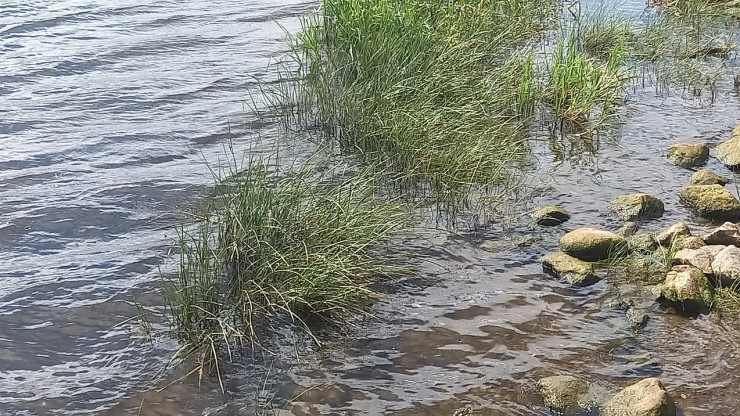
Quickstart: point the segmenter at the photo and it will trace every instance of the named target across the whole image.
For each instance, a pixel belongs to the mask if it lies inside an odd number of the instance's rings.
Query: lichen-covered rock
[[[703,247],[707,245],[702,237],[694,236],[688,236],[678,240],[678,242],[676,245],[679,250],[688,249],[697,249]]]
[[[681,193],[681,198],[684,203],[703,217],[710,219],[736,221],[740,218],[740,202],[732,194],[732,193],[720,185],[693,185],[685,188]]]
[[[569,220],[570,216],[566,210],[560,207],[552,205],[547,206],[542,206],[535,209],[532,215],[533,220],[536,224],[546,226],[555,226],[563,223]]]
[[[690,266],[684,265],[675,266],[667,273],[666,278],[661,287],[663,297],[668,300],[702,308],[706,308],[711,304],[713,297],[713,291],[705,274],[700,269]]]
[[[729,178],[718,175],[711,171],[707,169],[701,169],[692,174],[691,179],[691,185],[712,185],[716,184],[721,185],[725,185],[729,182]]]
[[[688,265],[700,269],[704,274],[709,275],[713,274],[712,264],[717,254],[723,250],[726,246],[716,245],[709,246],[705,246],[697,249],[682,249],[675,253],[673,260],[674,264],[679,265]]]
[[[594,404],[589,392],[589,387],[586,382],[578,378],[567,375],[547,377],[538,380],[537,386],[543,396],[545,404],[552,410],[558,413],[564,414],[575,413],[589,409]]]
[[[664,247],[668,247],[677,242],[681,239],[692,235],[688,227],[685,223],[681,222],[676,224],[675,224],[658,234],[656,238],[659,244]]]
[[[624,389],[612,398],[609,402],[605,404],[601,410],[601,416],[676,416],[676,407],[674,402],[658,378],[646,378]]]
[[[716,153],[717,158],[724,164],[734,171],[740,168],[740,135],[734,136],[729,140],[717,146]]]
[[[643,233],[632,236],[628,241],[628,244],[630,251],[640,253],[649,253],[655,251],[658,247],[658,242],[655,237],[651,234]]]
[[[709,149],[706,145],[699,143],[680,143],[672,146],[668,151],[668,158],[675,165],[687,168],[699,166],[706,162],[709,156]]]
[[[626,221],[655,218],[661,217],[664,212],[664,205],[661,200],[648,194],[640,193],[632,194],[620,196],[612,199],[609,205],[609,209],[616,213],[619,217]]]
[[[581,286],[586,286],[591,285],[599,281],[599,277],[595,274],[593,264],[583,261],[562,252],[556,252],[545,255],[540,261],[543,265],[545,271],[565,280],[574,285]]]
[[[712,268],[715,278],[721,279],[724,286],[732,286],[740,277],[740,248],[730,245],[724,248],[716,254],[712,263]]]
[[[740,227],[731,222],[725,222],[724,224],[714,230],[709,234],[703,237],[704,242],[708,245],[731,245],[740,246]]]
[[[588,261],[596,261],[605,260],[611,257],[621,255],[625,253],[627,247],[626,240],[622,237],[614,233],[593,228],[584,227],[572,231],[564,235],[559,241],[562,251],[581,260]]]

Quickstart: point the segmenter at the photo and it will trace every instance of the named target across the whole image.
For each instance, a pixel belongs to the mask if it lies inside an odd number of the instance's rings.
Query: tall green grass
[[[219,181],[207,216],[190,229],[182,229],[178,236],[179,270],[176,277],[169,282],[167,294],[175,330],[183,343],[181,355],[198,354],[201,358],[199,370],[217,366],[219,356],[260,341],[260,327],[278,319],[291,321],[311,332],[305,320],[319,318],[333,323],[362,310],[365,302],[377,296],[368,286],[376,278],[399,270],[387,264],[388,252],[384,244],[409,224],[409,213],[401,205],[380,197],[373,174],[365,170],[348,175],[337,167],[316,169],[310,165],[287,169],[266,159],[251,158],[243,170],[235,171]]]
[[[346,152],[360,155],[365,160],[385,167],[415,181],[426,180],[442,196],[452,189],[476,183],[490,183],[506,178],[508,169],[526,156],[526,149],[522,144],[521,126],[534,112],[535,82],[531,56],[514,52],[538,34],[553,14],[553,5],[547,0],[480,1],[324,0],[321,13],[306,20],[304,31],[294,39],[295,56],[299,63],[302,85],[301,114],[306,115]]]

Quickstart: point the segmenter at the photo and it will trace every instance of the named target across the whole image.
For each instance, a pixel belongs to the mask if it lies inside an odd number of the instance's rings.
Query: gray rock
[[[675,253],[673,260],[674,264],[679,265],[689,265],[699,269],[706,275],[712,275],[713,273],[712,264],[717,254],[723,250],[726,246],[716,245],[706,246],[697,249],[682,249]]]
[[[690,208],[695,211],[701,216],[709,219],[720,220],[737,221],[740,217],[740,202],[732,194],[732,193],[720,185],[693,185],[685,188],[681,193],[681,200]]]
[[[731,245],[740,246],[740,227],[731,222],[725,222],[724,224],[714,230],[709,234],[703,237],[704,242],[708,245]]]
[[[664,212],[664,205],[661,200],[648,194],[641,193],[618,196],[610,201],[609,205],[609,209],[616,213],[622,219],[626,221],[656,218],[660,218]]]
[[[616,256],[623,255],[626,251],[627,246],[626,241],[623,237],[611,232],[586,227],[574,230],[564,235],[559,241],[562,251],[581,260],[588,261],[596,261],[605,260],[611,257]]]
[[[734,171],[740,168],[740,136],[733,136],[731,139],[717,146],[716,153],[717,158],[724,164]]]
[[[623,237],[628,238],[634,236],[639,229],[639,224],[635,221],[627,221],[621,226],[617,232],[617,234]]]
[[[673,399],[669,396],[664,387],[658,378],[646,378],[624,389],[603,406],[601,410],[601,416],[676,416],[676,407]]]
[[[582,286],[586,286],[591,285],[599,281],[599,277],[595,274],[593,264],[583,261],[562,252],[556,252],[545,255],[540,261],[543,265],[543,269],[547,272],[567,281],[573,285]]]
[[[668,151],[668,158],[675,165],[687,168],[699,166],[705,163],[709,156],[709,149],[706,145],[699,143],[680,143],[671,147]]]
[[[690,266],[684,265],[675,266],[667,273],[666,278],[661,287],[662,294],[665,299],[673,302],[677,302],[691,306],[697,306],[701,308],[706,308],[712,303],[713,297],[713,291],[705,274],[700,269]]]
[[[543,396],[545,404],[552,410],[558,413],[563,413],[567,414],[576,413],[588,409],[594,405],[593,400],[590,395],[588,383],[578,378],[567,375],[560,376],[545,377],[537,381],[537,386]]]
[[[655,251],[658,247],[658,242],[655,237],[651,234],[643,233],[632,236],[628,241],[628,244],[630,251],[640,253],[646,254]]]
[[[711,171],[707,169],[701,169],[692,174],[691,179],[691,185],[712,185],[716,184],[721,185],[725,185],[729,182],[729,178],[718,175]]]
[[[634,307],[630,307],[627,311],[626,316],[628,321],[635,327],[641,327],[645,326],[649,318],[646,312],[642,309]]]
[[[690,236],[679,239],[676,245],[679,250],[686,249],[697,249],[706,246],[706,244],[703,238],[696,236]]]
[[[554,226],[559,225],[569,220],[570,216],[566,210],[560,207],[552,205],[547,206],[542,206],[535,209],[532,215],[533,220],[536,224],[546,226]]]
[[[735,246],[729,245],[716,254],[711,265],[715,278],[720,279],[723,285],[730,286],[734,285],[736,281],[740,278],[740,248]]]
[[[658,234],[656,238],[659,244],[664,247],[668,247],[677,242],[681,239],[687,237],[691,235],[690,231],[688,227],[685,223],[682,222],[675,224],[670,227],[662,232]]]

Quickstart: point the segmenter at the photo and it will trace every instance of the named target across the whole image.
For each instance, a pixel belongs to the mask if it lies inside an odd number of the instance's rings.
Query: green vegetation
[[[193,228],[179,233],[179,272],[171,284],[167,295],[178,336],[185,343],[179,354],[188,355],[199,353],[202,367],[216,365],[221,348],[231,349],[258,342],[258,327],[282,316],[311,331],[305,324],[306,317],[335,321],[362,310],[364,302],[376,296],[367,284],[373,279],[397,270],[386,264],[386,252],[382,245],[408,224],[408,213],[399,205],[379,198],[373,175],[365,171],[346,177],[336,168],[320,172],[308,166],[286,170],[268,160],[251,159],[244,170],[236,172],[219,182],[209,214]]]

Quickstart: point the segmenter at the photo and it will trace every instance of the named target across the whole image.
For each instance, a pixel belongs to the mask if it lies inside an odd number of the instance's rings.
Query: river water
[[[160,371],[178,346],[169,336],[156,333],[150,342],[137,335],[135,299],[154,315],[161,311],[159,266],[165,266],[174,226],[182,222],[211,182],[209,167],[218,164],[229,141],[240,151],[268,149],[279,133],[272,125],[257,126],[257,137],[245,127],[244,101],[257,92],[256,79],[271,80],[270,64],[285,53],[284,30],[298,31],[299,18],[317,7],[316,1],[124,1],[61,0],[53,2],[6,0],[0,4],[0,338],[0,415],[243,415],[272,400],[290,415],[447,415],[468,405],[486,415],[546,415],[532,384],[538,377],[569,372],[593,381],[607,396],[640,377],[659,376],[687,415],[737,414],[740,408],[736,392],[740,338],[733,322],[703,316],[688,318],[653,303],[645,303],[651,318],[644,330],[633,330],[615,300],[618,292],[640,298],[629,284],[606,280],[589,288],[575,289],[542,273],[536,259],[557,247],[557,238],[568,229],[586,225],[615,230],[621,225],[605,209],[610,198],[629,192],[650,192],[666,201],[666,217],[642,224],[644,231],[656,231],[676,221],[687,221],[697,233],[709,226],[692,218],[677,199],[691,172],[668,164],[664,153],[673,143],[694,140],[716,145],[740,122],[740,101],[730,81],[719,84],[715,100],[656,87],[650,78],[631,89],[623,124],[598,138],[535,135],[530,145],[547,190],[535,196],[529,204],[558,203],[574,215],[562,228],[543,230],[516,224],[511,240],[500,240],[502,228],[496,221],[481,231],[431,232],[408,243],[427,255],[416,277],[397,284],[374,309],[375,315],[318,350],[301,341],[295,346],[288,332],[279,357],[243,357],[226,371],[225,394],[213,379],[177,381],[183,370]],[[479,249],[485,240],[500,241],[498,254]],[[529,247],[516,247],[517,238],[534,236],[540,239]],[[723,175],[730,174],[713,159],[708,166]],[[624,7],[638,13],[644,5],[636,0]],[[153,316],[156,330],[165,324]]]

